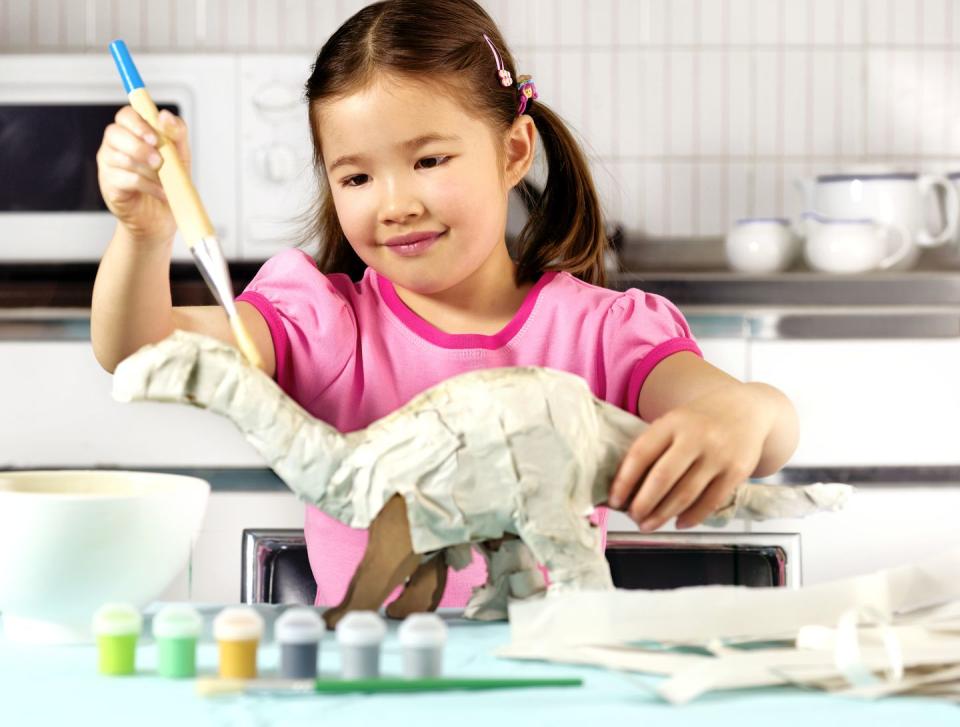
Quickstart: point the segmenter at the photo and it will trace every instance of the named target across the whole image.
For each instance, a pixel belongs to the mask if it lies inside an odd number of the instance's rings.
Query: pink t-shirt
[[[635,289],[619,292],[585,283],[567,273],[546,272],[532,288],[514,317],[497,335],[447,334],[416,315],[400,300],[391,282],[368,267],[361,281],[354,283],[344,274],[322,275],[312,258],[300,249],[287,249],[268,260],[238,299],[254,305],[268,323],[276,353],[276,379],[281,388],[313,415],[344,432],[363,428],[403,405],[419,393],[455,375],[482,368],[534,365],[568,371],[584,378],[596,396],[635,414],[641,385],[657,363],[674,352],[689,351],[702,355],[682,314],[667,299]],[[316,605],[330,605],[340,602],[365,548],[368,532],[350,528],[307,504],[305,535],[311,567],[318,585]],[[441,606],[464,606],[474,587],[486,581],[485,563],[478,555],[467,569],[450,572]],[[599,507],[595,521],[605,528],[606,511]]]

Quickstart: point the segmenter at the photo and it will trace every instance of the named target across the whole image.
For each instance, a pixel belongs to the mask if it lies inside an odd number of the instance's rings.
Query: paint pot
[[[310,608],[294,608],[284,612],[277,620],[274,627],[274,637],[280,648],[280,677],[292,679],[316,679],[318,666],[318,652],[326,626],[316,611]]]
[[[157,671],[160,676],[171,678],[187,678],[196,676],[196,653],[197,641],[202,630],[202,618],[198,611],[189,605],[181,604],[171,604],[160,609],[153,618],[152,633],[158,648],[158,664]]]
[[[136,608],[127,603],[108,603],[99,608],[93,617],[93,630],[98,648],[98,669],[101,674],[115,676],[135,674],[135,660],[137,640],[142,628],[142,616]]]
[[[257,678],[257,649],[264,630],[263,618],[253,609],[249,607],[238,606],[225,608],[215,618],[213,624],[213,635],[219,646],[219,675],[224,678]]]
[[[371,611],[356,611],[346,614],[336,625],[336,636],[340,653],[342,679],[359,679],[379,677],[380,648],[386,633],[386,625],[379,615]]]
[[[399,628],[398,634],[403,656],[403,673],[406,678],[426,678],[439,677],[442,671],[443,653],[447,638],[447,627],[443,620],[434,613],[415,613],[407,617]]]

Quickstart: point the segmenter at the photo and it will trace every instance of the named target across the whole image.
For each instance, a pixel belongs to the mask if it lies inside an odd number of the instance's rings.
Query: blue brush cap
[[[115,40],[108,46],[112,55],[122,79],[125,90],[128,94],[134,90],[145,86],[123,40]]]

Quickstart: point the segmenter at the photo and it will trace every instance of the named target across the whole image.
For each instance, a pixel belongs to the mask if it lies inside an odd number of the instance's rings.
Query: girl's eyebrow
[[[431,133],[422,135],[396,145],[400,148],[407,151],[413,151],[432,142],[440,141],[445,142],[462,141],[461,137],[454,135],[445,135],[437,133]],[[365,158],[363,154],[353,154],[339,157],[328,167],[328,172],[333,172],[337,167],[357,163]]]

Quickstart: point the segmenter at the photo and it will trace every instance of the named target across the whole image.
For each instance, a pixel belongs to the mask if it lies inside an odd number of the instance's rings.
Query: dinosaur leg
[[[412,549],[405,502],[401,496],[393,495],[370,525],[367,546],[363,557],[355,572],[342,602],[324,613],[323,617],[327,627],[332,629],[347,612],[358,610],[378,610],[393,589],[404,582],[416,571],[423,557]]]
[[[465,618],[484,621],[507,620],[510,600],[520,600],[535,597],[543,593],[545,589],[544,579],[530,550],[523,541],[512,535],[500,539],[486,541],[475,545],[487,562],[487,582],[482,586],[474,589],[464,611]]]
[[[422,563],[413,574],[399,597],[387,606],[386,613],[389,618],[402,619],[413,613],[435,611],[442,597],[446,583],[448,567],[442,552],[427,561]]]
[[[613,588],[609,566],[601,550],[599,532],[584,518],[569,521],[561,525],[555,521],[547,525],[547,530],[531,527],[529,521],[518,527],[520,536],[538,562],[546,566],[550,576],[549,592],[590,589],[605,590]]]

